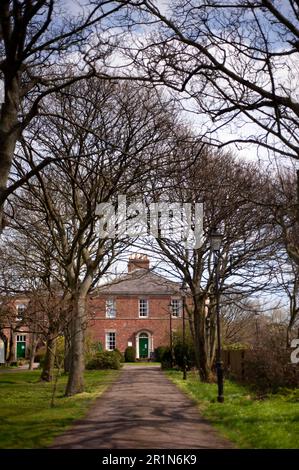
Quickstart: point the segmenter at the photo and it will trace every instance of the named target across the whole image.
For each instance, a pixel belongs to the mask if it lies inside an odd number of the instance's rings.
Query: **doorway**
[[[149,356],[149,338],[147,333],[141,333],[139,336],[139,358],[148,358]]]

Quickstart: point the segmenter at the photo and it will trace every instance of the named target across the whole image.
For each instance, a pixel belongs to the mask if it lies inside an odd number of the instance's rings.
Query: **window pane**
[[[146,299],[139,299],[139,315],[140,317],[144,317],[148,316],[148,300]]]
[[[26,342],[26,335],[17,335],[17,342]]]
[[[180,317],[181,307],[181,303],[180,299],[173,299],[171,300],[172,316]]]
[[[116,336],[115,332],[109,332],[107,333],[106,334],[106,350],[110,350],[110,351],[115,349],[116,347]]]
[[[18,320],[22,320],[24,317],[26,309],[26,306],[24,304],[20,304],[16,306],[17,310],[17,318]]]
[[[106,317],[109,318],[115,318],[116,316],[116,310],[115,303],[114,299],[107,299],[106,302]]]

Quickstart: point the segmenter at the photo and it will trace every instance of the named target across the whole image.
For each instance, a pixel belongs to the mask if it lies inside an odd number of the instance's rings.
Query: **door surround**
[[[147,337],[148,341],[147,356],[145,359],[149,359],[150,357],[150,355],[153,350],[153,338],[152,333],[147,330],[140,330],[136,335],[136,358],[139,359],[143,359],[141,358],[140,357],[140,340],[142,337],[145,338]]]

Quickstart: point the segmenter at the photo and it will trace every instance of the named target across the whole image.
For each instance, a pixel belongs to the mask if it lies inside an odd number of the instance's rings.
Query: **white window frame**
[[[171,313],[172,317],[176,318],[180,318],[181,317],[182,307],[182,303],[181,299],[177,298],[172,298],[171,301]],[[173,304],[176,303],[176,306]]]
[[[16,319],[17,321],[21,321],[25,318],[24,317],[26,311],[27,305],[26,305],[22,303],[21,304],[17,304],[16,306],[17,314]],[[19,310],[22,310],[20,316]]]
[[[111,298],[110,298],[106,300],[106,318],[112,318],[110,319],[116,318],[116,304],[115,299]]]
[[[109,331],[105,333],[105,349],[108,351],[112,351],[116,349],[116,332],[114,331]],[[111,335],[114,335],[114,340],[111,340],[111,339]],[[111,347],[111,341],[114,343],[114,347]]]
[[[20,342],[26,342],[26,334],[19,334],[21,335],[17,335],[16,343],[17,341],[17,343]]]
[[[140,298],[139,301],[139,307],[138,305],[139,311],[139,318],[147,318],[149,315],[149,303],[148,299],[144,298]]]

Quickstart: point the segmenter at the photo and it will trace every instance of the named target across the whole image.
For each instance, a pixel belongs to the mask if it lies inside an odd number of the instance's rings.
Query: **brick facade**
[[[161,346],[169,345],[171,331],[174,332],[181,327],[182,321],[182,316],[177,318],[170,315],[171,310],[170,308],[171,296],[153,295],[139,295],[115,296],[116,317],[114,319],[106,318],[106,300],[112,299],[110,295],[103,295],[92,300],[92,308],[94,317],[89,324],[88,333],[93,341],[99,341],[106,350],[106,332],[116,332],[116,348],[124,352],[127,346],[132,345],[136,348],[137,358],[139,355],[139,346],[138,342],[140,333],[147,333],[149,337],[149,355],[156,347]],[[139,298],[147,298],[149,307],[148,318],[139,318]]]
[[[2,314],[3,324],[1,329],[0,346],[1,351],[0,358],[0,363],[5,363],[6,358],[10,355],[10,361],[14,362],[18,359],[28,357],[31,338],[31,334],[23,319],[24,310],[19,310],[19,308],[26,309],[28,302],[28,298],[19,296],[18,298],[10,301],[2,306],[3,310]]]
[[[103,348],[108,350],[106,333],[115,333],[115,347],[123,353],[128,346],[134,346],[136,350],[136,356],[140,359],[140,334],[148,338],[148,352],[147,356],[149,359],[157,346],[165,346],[170,344],[171,334],[182,327],[182,309],[180,308],[177,316],[172,314],[171,301],[175,299],[181,303],[180,287],[178,283],[174,283],[163,277],[156,274],[150,270],[148,260],[143,256],[139,258],[131,258],[128,263],[128,274],[118,280],[100,288],[91,298],[91,309],[93,317],[89,324],[88,333],[92,340],[100,342]],[[147,317],[139,317],[139,303],[140,299],[147,300],[148,312]],[[115,318],[107,318],[106,308],[109,303],[113,302],[115,309]]]
[[[128,346],[134,346],[137,358],[150,358],[157,347],[169,345],[171,336],[176,331],[182,328],[182,303],[180,285],[165,278],[155,273],[151,270],[148,258],[144,255],[137,255],[128,260],[128,273],[113,281],[99,288],[91,294],[89,308],[90,319],[87,330],[87,335],[92,341],[101,343],[103,349],[111,349],[115,347],[123,353]],[[7,340],[6,349],[10,347],[12,352],[11,361],[21,357],[28,357],[31,340],[31,334],[18,316],[18,306],[26,306],[29,300],[26,297],[11,301],[11,322],[2,331]],[[140,317],[139,303],[141,299],[147,303],[148,310],[146,316]],[[115,311],[115,318],[107,318],[107,306],[109,302],[113,304]],[[107,333],[114,334],[115,342],[112,347],[107,347]],[[180,307],[174,315],[171,305],[172,300],[178,301]],[[1,359],[3,362],[4,352],[4,344],[0,336]]]

